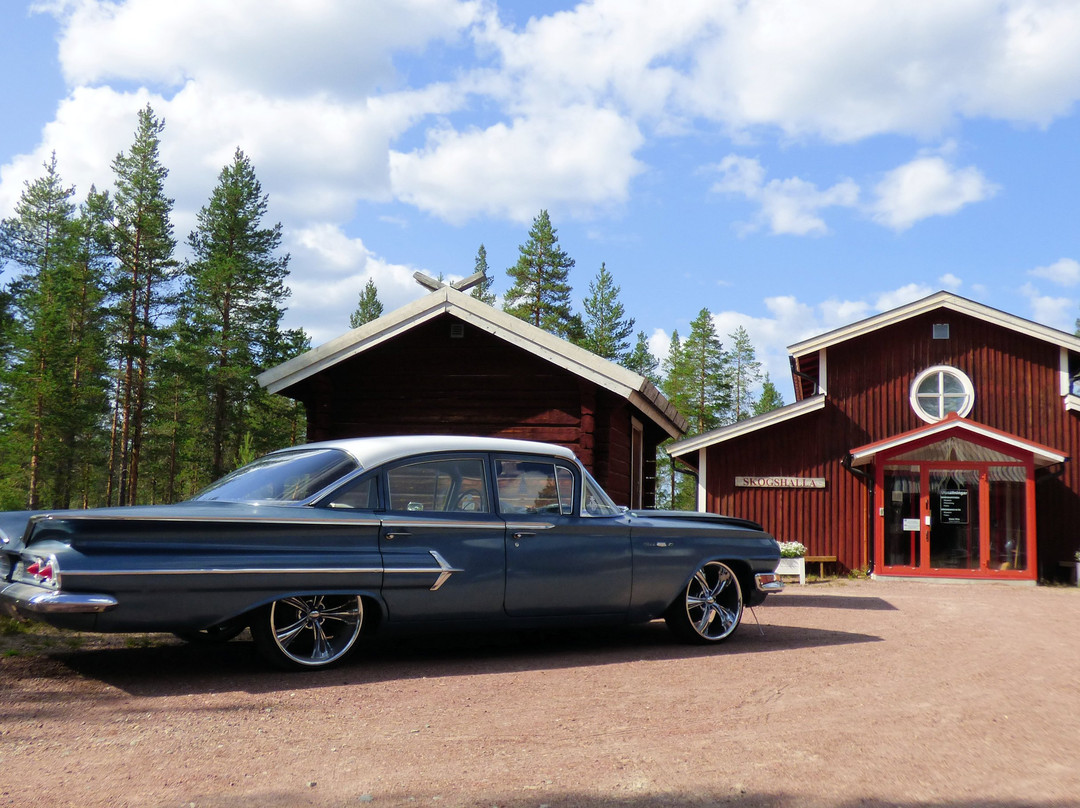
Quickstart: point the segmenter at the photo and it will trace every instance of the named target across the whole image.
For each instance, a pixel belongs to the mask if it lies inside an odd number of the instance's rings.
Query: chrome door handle
[[[408,531],[404,532],[389,532],[384,534],[384,539],[389,541],[398,538],[403,538],[407,537],[411,535]]]
[[[523,538],[531,537],[535,537],[537,534],[534,532],[517,532],[513,533],[514,540],[519,540]]]

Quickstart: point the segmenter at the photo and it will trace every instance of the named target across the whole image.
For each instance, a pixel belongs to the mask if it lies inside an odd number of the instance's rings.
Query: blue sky
[[[181,243],[237,145],[251,158],[270,200],[270,221],[282,221],[292,262],[289,326],[304,326],[317,344],[344,332],[361,287],[372,277],[388,310],[423,294],[410,277],[415,270],[451,278],[470,275],[479,244],[484,243],[498,293],[538,210],[548,209],[562,245],[577,262],[571,276],[579,305],[603,261],[621,286],[623,303],[658,353],[707,306],[722,337],[743,324],[788,402],[793,398],[784,349],[796,341],[942,289],[1071,332],[1080,310],[1080,5],[1070,0],[889,0],[743,0],[672,3],[661,0],[605,0],[580,4],[471,0],[247,0],[10,1],[0,4],[0,216],[9,215],[23,188],[55,149],[62,177],[83,197],[91,183],[108,188],[112,158],[131,144],[137,110],[149,102],[166,123],[162,148]]]

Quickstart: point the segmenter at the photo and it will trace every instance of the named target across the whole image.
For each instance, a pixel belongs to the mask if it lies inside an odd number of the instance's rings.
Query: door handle
[[[534,537],[537,535],[535,532],[517,532],[513,533],[514,540],[519,540],[523,538]]]
[[[389,532],[384,534],[384,539],[388,541],[393,540],[399,538],[404,538],[412,535],[406,531],[401,532]]]

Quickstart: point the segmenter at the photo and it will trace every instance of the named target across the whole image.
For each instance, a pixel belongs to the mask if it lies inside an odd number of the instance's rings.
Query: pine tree
[[[0,224],[0,254],[23,270],[11,286],[11,352],[3,381],[6,470],[25,483],[26,507],[68,507],[71,503],[77,457],[96,433],[103,405],[101,301],[103,297],[98,242],[102,221],[92,215],[98,196],[92,192],[81,219],[75,217],[74,189],[62,185],[54,153],[43,177],[27,184],[13,217]]]
[[[350,316],[349,324],[351,328],[357,328],[382,316],[384,308],[378,297],[377,289],[373,280],[369,278],[359,296],[357,307]]]
[[[171,215],[173,200],[165,196],[164,183],[168,173],[159,159],[160,136],[165,126],[148,105],[139,113],[134,142],[129,152],[118,154],[111,165],[116,179],[114,232],[117,266],[112,279],[114,333],[119,337],[114,349],[117,359],[117,371],[109,468],[109,502],[115,494],[120,505],[138,501],[139,470],[146,418],[151,409],[151,367],[164,335],[158,322],[171,320],[175,302],[173,283],[177,268],[172,256],[175,245]]]
[[[633,349],[628,355],[623,362],[624,367],[644,377],[659,387],[661,383],[659,373],[659,362],[650,350],[647,337],[644,331],[638,331],[637,340]]]
[[[722,344],[717,336],[712,316],[707,308],[703,308],[691,324],[690,334],[681,347],[680,365],[677,369],[676,380],[680,387],[678,406],[691,425],[691,434],[701,434],[720,425],[724,415],[730,408],[731,397],[728,370]]]
[[[761,379],[761,363],[757,360],[755,350],[744,327],[740,325],[733,333],[729,334],[732,346],[727,358],[730,373],[731,401],[731,421],[738,422],[754,415],[755,400],[753,391]]]
[[[625,308],[619,300],[621,288],[615,284],[611,274],[602,263],[595,280],[589,284],[589,295],[583,302],[585,313],[583,338],[579,345],[602,357],[617,362],[625,362],[630,354],[629,338],[633,334],[635,319],[626,317]]]
[[[27,508],[41,508],[41,493],[47,447],[46,438],[55,412],[61,407],[64,375],[57,357],[64,337],[62,291],[63,269],[73,258],[75,246],[73,188],[64,186],[57,170],[56,156],[54,152],[42,178],[26,184],[12,219],[4,220],[0,234],[0,249],[4,258],[24,270],[11,286],[16,325],[13,337],[11,373],[7,382],[13,392],[8,403],[13,406],[10,416],[19,452],[25,459],[18,463],[26,472]]]
[[[763,381],[761,394],[754,404],[753,411],[753,415],[761,415],[779,408],[785,406],[783,397],[777,388],[771,381],[768,373],[765,373]]]
[[[66,417],[61,439],[64,448],[57,470],[57,501],[60,507],[87,507],[100,502],[104,492],[99,467],[107,446],[102,425],[107,409],[108,366],[106,328],[107,318],[105,280],[112,261],[112,202],[107,193],[99,193],[92,185],[86,200],[80,207],[76,234],[78,241],[73,263],[67,276],[71,304],[68,308],[68,334],[66,362],[68,383]]]
[[[481,244],[476,255],[474,273],[483,273],[483,279],[471,288],[471,297],[493,306],[496,301],[496,296],[491,290],[494,280],[490,277],[485,246]]]
[[[522,319],[561,337],[568,338],[580,329],[580,320],[574,321],[570,304],[569,270],[576,264],[559,246],[557,232],[552,226],[546,210],[541,210],[530,229],[528,241],[519,247],[520,256],[517,264],[506,271],[514,281],[505,296],[504,310]]]
[[[198,212],[196,229],[188,237],[193,259],[185,266],[185,324],[190,344],[186,346],[196,378],[202,377],[204,388],[209,394],[209,476],[213,480],[235,466],[253,408],[262,404],[255,375],[275,363],[282,350],[280,326],[289,292],[285,284],[290,256],[277,254],[281,241],[281,225],[263,226],[268,203],[249,158],[238,148],[231,164],[223,168],[208,203]]]

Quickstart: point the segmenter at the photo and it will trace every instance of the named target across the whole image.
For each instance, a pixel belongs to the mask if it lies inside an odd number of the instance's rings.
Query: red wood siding
[[[977,398],[969,419],[1069,454],[1071,460],[1057,477],[1042,471],[1037,477],[1038,547],[1044,576],[1056,576],[1057,561],[1072,555],[1080,541],[1080,416],[1065,411],[1059,388],[1059,347],[968,316],[941,309],[827,348],[826,408],[766,430],[713,446],[708,451],[709,509],[756,519],[783,540],[801,540],[814,555],[836,555],[846,568],[864,567],[872,512],[867,488],[863,480],[841,466],[850,449],[923,426],[909,403],[910,384],[918,373],[933,365],[950,365],[970,376]],[[783,475],[826,478],[826,491],[734,489],[735,475]],[[949,323],[950,339],[932,340],[932,325]]]

